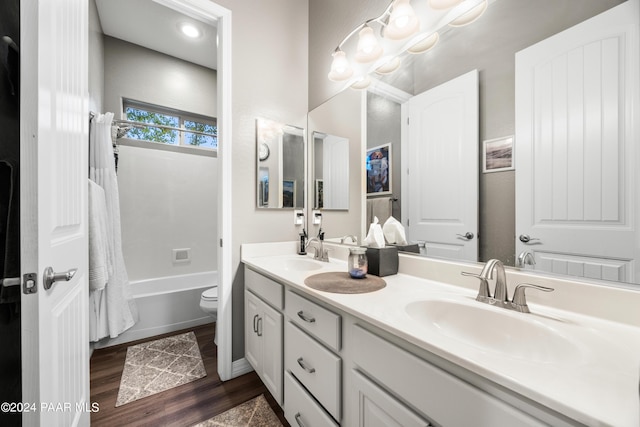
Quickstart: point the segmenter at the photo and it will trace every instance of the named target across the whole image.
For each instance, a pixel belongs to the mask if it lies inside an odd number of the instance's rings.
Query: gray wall
[[[623,2],[622,0],[496,0],[481,19],[468,27],[456,28],[443,35],[439,44],[431,51],[414,57],[413,94],[418,94],[474,69],[478,69],[480,78],[480,141],[514,134],[515,128],[515,67],[514,54],[520,50]],[[311,67],[309,77],[309,110],[327,100],[342,88],[341,84],[329,81],[326,76],[330,68],[331,58],[330,54],[345,35],[367,18],[379,15],[389,3],[385,0],[351,0],[346,4],[339,0],[310,0],[310,36],[309,47]],[[498,257],[513,266],[515,246],[515,172],[486,173],[480,175],[480,261]]]
[[[233,289],[233,360],[244,358],[244,312],[243,308],[244,272],[240,267],[240,247],[242,243],[298,240],[299,230],[294,226],[291,210],[256,209],[256,169],[257,159],[255,121],[256,117],[263,117],[302,128],[306,128],[306,117],[308,102],[308,0],[239,1],[235,0],[217,0],[214,2],[232,11],[232,66],[233,150],[232,171],[233,193],[232,199],[233,221],[232,225]]]

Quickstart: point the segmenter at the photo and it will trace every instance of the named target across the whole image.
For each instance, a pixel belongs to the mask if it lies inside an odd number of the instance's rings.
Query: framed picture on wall
[[[292,208],[296,206],[296,180],[283,180],[283,189],[282,193],[283,199],[283,206],[281,207],[288,208]]]
[[[391,193],[391,169],[392,165],[391,158],[391,143],[367,149],[365,162],[367,189],[367,195],[373,194],[378,195]]]
[[[506,137],[492,139],[483,141],[483,173],[506,171],[515,169],[514,160],[514,136],[508,136]]]

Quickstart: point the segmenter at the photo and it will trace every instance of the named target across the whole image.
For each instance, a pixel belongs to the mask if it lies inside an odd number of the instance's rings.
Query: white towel
[[[380,224],[384,224],[388,218],[392,215],[392,206],[391,197],[378,197],[376,198],[371,198],[367,199],[367,226],[372,223],[374,217],[378,218]]]
[[[104,190],[97,184],[88,179],[89,187],[89,220],[88,224],[89,232],[89,285],[90,291],[104,289],[110,277],[113,273],[113,266],[114,256],[108,235],[109,229],[107,223],[106,211],[107,212]]]

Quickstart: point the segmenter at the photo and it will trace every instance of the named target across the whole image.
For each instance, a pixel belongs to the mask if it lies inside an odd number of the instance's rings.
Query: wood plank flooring
[[[158,426],[185,427],[199,423],[263,393],[284,427],[289,427],[282,411],[254,371],[229,381],[222,382],[217,373],[217,348],[213,342],[215,330],[213,323],[201,326],[107,348],[95,350],[91,358],[90,401],[99,405],[99,411],[91,413],[91,426],[96,427],[105,426],[109,427],[118,426],[129,427]],[[115,404],[128,346],[164,337],[191,331],[195,333],[207,373],[206,377],[152,396],[135,401],[116,408]]]

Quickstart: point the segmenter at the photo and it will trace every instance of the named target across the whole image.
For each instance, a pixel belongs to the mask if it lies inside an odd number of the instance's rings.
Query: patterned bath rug
[[[115,407],[185,384],[206,376],[206,373],[194,331],[168,337],[128,347],[122,376]]]
[[[228,410],[210,419],[192,426],[194,427],[283,427],[277,416],[273,411],[263,395],[257,397]]]

